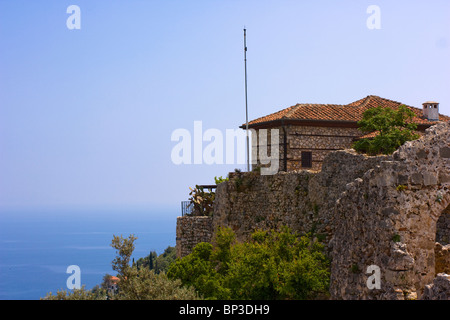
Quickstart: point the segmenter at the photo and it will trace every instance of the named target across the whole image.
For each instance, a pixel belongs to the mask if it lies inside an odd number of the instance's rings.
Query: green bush
[[[252,234],[250,241],[244,243],[236,242],[234,233],[228,228],[220,228],[213,242],[214,245],[207,243],[199,243],[190,255],[178,260],[169,268],[168,277],[172,279],[180,279],[183,285],[192,285],[204,298],[216,299],[311,299],[328,292],[329,280],[329,262],[323,252],[323,246],[315,241],[311,241],[309,236],[300,236],[285,228],[280,231],[257,231]]]
[[[229,295],[221,292],[222,286],[218,272],[215,269],[215,264],[210,260],[213,249],[212,244],[204,242],[196,245],[191,253],[182,259],[178,259],[175,263],[171,265],[167,274],[170,279],[179,279],[184,286],[192,286],[203,296],[209,298],[227,299]]]

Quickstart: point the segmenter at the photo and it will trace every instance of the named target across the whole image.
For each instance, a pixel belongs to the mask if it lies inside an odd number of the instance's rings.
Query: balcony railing
[[[182,216],[188,215],[192,215],[193,211],[194,211],[194,207],[191,201],[183,201],[182,200],[181,205]]]

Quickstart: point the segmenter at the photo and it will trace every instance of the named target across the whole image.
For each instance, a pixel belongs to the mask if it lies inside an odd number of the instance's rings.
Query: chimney
[[[439,121],[439,103],[437,102],[429,101],[422,103],[423,107],[423,116],[430,121]]]

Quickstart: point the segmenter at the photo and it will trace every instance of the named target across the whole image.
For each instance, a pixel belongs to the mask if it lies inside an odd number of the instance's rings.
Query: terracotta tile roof
[[[421,108],[412,107],[407,105],[400,102],[395,101],[371,95],[363,99],[361,99],[348,105],[358,106],[361,112],[360,117],[362,117],[362,113],[369,108],[381,106],[384,107],[389,107],[395,109],[397,109],[400,105],[404,105],[414,112],[415,116],[412,121],[418,124],[431,125],[436,123],[436,121],[430,121],[423,116],[423,112]],[[450,117],[440,114],[439,119],[441,121],[450,121]]]
[[[369,138],[373,138],[377,136],[378,134],[379,136],[379,131],[375,131],[368,133],[362,136],[358,137],[357,138],[356,140]]]
[[[362,115],[364,111],[370,108],[379,106],[388,107],[395,109],[399,107],[403,103],[371,95],[364,98],[345,105],[329,104],[298,104],[263,117],[258,118],[249,122],[249,127],[255,127],[263,124],[267,124],[273,121],[287,120],[292,121],[311,121],[356,122],[362,119]],[[423,117],[423,113],[421,109],[405,105],[415,113],[413,120],[416,124],[431,125],[435,123]],[[444,115],[440,115],[440,121],[450,121],[450,117]],[[246,128],[245,124],[240,127]]]
[[[355,138],[355,140],[358,140],[368,138],[373,138],[378,135],[379,135],[379,131],[374,131],[369,133],[368,133],[362,136]],[[424,134],[424,132],[420,131],[415,131],[413,132],[419,135],[419,136],[423,136]]]

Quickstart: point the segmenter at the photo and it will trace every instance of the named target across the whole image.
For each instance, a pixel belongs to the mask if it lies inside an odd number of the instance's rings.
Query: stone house
[[[351,148],[353,142],[364,135],[358,128],[357,122],[362,119],[363,112],[369,108],[381,106],[395,109],[405,104],[373,95],[368,96],[345,105],[329,104],[297,104],[277,112],[253,120],[248,123],[248,128],[253,129],[259,134],[259,130],[264,129],[279,129],[279,171],[290,171],[302,169],[317,171],[321,169],[323,161],[326,155],[333,151]],[[423,103],[422,109],[405,105],[415,113],[413,120],[418,126],[417,131],[421,132],[440,121],[449,121],[450,117],[439,114],[439,103],[430,101]],[[268,136],[267,141],[270,141],[270,130],[268,130]],[[246,129],[246,124],[242,124],[241,128]],[[255,149],[251,151],[258,152],[257,144]],[[270,144],[267,151],[270,152]]]

